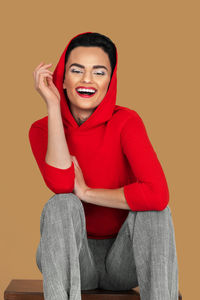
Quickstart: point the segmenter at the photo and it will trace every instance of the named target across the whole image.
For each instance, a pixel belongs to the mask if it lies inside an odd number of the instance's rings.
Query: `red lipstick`
[[[95,95],[97,91],[98,90],[92,87],[90,87],[78,86],[76,89],[77,94],[81,97],[85,98],[89,98]],[[79,89],[89,89],[96,92],[89,94],[87,94],[87,92],[83,93],[82,93],[79,91],[77,90]]]

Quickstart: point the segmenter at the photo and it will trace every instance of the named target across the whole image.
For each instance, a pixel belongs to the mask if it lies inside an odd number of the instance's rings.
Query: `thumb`
[[[76,165],[79,166],[78,162],[75,156],[73,156],[73,159]]]

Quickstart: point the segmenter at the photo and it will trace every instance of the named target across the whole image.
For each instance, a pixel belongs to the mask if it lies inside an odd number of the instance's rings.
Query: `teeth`
[[[84,92],[96,93],[95,92],[95,90],[91,89],[82,88],[78,88],[77,91]]]

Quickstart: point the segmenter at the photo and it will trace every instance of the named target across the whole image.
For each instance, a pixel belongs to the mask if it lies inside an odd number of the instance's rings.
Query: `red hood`
[[[90,117],[80,126],[76,122],[68,106],[63,89],[63,81],[65,61],[65,54],[70,43],[73,39],[84,33],[80,33],[71,39],[64,50],[56,67],[53,74],[53,81],[60,93],[61,101],[60,99],[61,113],[62,117],[64,126],[66,127],[70,126],[74,128],[78,128],[81,130],[88,129],[92,127],[95,127],[100,124],[104,123],[109,120],[112,116],[115,106],[116,102],[117,84],[117,63],[118,59],[117,54],[117,49],[116,52],[116,64],[112,76],[108,90],[105,96],[101,102]],[[84,32],[87,33],[92,33],[90,32]]]

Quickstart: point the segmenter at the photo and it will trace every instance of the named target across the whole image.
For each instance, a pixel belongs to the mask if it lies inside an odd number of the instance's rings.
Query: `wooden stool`
[[[43,291],[43,280],[30,280],[14,279],[13,278],[4,292],[4,300],[44,300]],[[138,292],[132,290],[124,291],[112,291],[97,289],[93,290],[81,290],[82,300],[123,300],[141,300]],[[179,300],[182,300],[182,297],[179,291]]]

